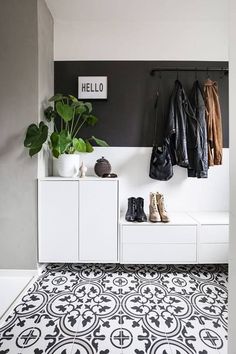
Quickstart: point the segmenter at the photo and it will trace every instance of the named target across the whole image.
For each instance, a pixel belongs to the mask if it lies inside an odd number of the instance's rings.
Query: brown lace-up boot
[[[160,222],[161,220],[161,218],[158,210],[156,194],[151,192],[150,195],[149,213],[149,221],[152,222]]]
[[[156,195],[156,200],[158,209],[161,219],[161,221],[165,223],[170,222],[170,220],[168,216],[167,212],[165,208],[164,201],[164,196],[161,194],[157,192]]]

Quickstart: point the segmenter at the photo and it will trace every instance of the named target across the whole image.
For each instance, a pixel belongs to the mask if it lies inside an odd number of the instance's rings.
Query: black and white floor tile
[[[45,267],[41,275],[23,297],[0,328],[0,354],[147,354],[227,354],[227,267],[216,265],[193,266],[181,265],[160,265],[70,264],[50,264]]]

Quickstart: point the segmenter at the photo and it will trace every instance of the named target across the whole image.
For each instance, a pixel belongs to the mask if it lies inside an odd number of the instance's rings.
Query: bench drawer
[[[141,243],[137,244],[133,243],[127,243],[122,245],[122,263],[135,263],[139,264],[146,263],[157,263],[155,264],[164,263],[196,263],[196,244],[149,244]]]
[[[204,243],[228,243],[229,241],[229,225],[203,225],[201,226],[200,227],[200,238],[199,240],[201,244]]]
[[[158,225],[138,225],[122,226],[122,243],[148,244],[148,243],[152,244],[169,243],[196,243],[196,226],[187,226],[177,225],[170,226],[162,224]]]
[[[221,243],[217,244],[200,244],[198,250],[199,253],[198,260],[199,263],[227,263],[228,261],[228,255],[229,245],[226,243],[219,244]]]

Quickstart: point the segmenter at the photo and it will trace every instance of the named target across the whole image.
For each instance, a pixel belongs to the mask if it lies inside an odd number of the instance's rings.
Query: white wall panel
[[[107,0],[98,1],[94,0],[85,1],[71,0],[68,7],[68,0],[47,0],[48,5],[54,17],[55,25],[55,60],[214,60],[219,61],[228,59],[228,41],[227,16],[228,2],[220,0],[197,1],[181,0],[177,1],[169,0],[128,0],[113,1]]]
[[[102,23],[81,21],[80,23],[55,21],[55,26],[54,59],[57,60],[186,60],[221,61],[228,60],[227,25],[223,22],[214,22],[210,20],[207,22],[200,22],[191,20],[174,22],[167,21],[145,22],[136,22],[132,23],[128,22],[121,23],[117,22],[110,22]]]
[[[105,148],[97,147],[93,153],[89,154],[82,154],[81,158],[88,167],[88,175],[94,175],[93,167],[97,159],[103,156],[109,160],[112,166],[112,171],[118,174],[120,181],[120,197],[121,209],[123,213],[127,210],[127,198],[131,196],[137,197],[140,196],[145,199],[145,210],[148,211],[149,196],[149,192],[154,191],[158,191],[164,194],[167,207],[168,210],[175,211],[221,211],[229,209],[229,149],[224,149],[223,165],[209,168],[209,177],[206,179],[188,178],[186,169],[179,167],[174,167],[174,177],[168,181],[157,181],[149,178],[149,165],[151,153],[151,148],[129,147],[109,147]]]

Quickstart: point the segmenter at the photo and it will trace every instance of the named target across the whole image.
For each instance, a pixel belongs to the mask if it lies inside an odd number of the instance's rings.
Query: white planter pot
[[[53,175],[55,176],[68,177],[77,177],[79,173],[80,161],[80,155],[78,154],[63,154],[58,157],[60,158],[53,158]]]

